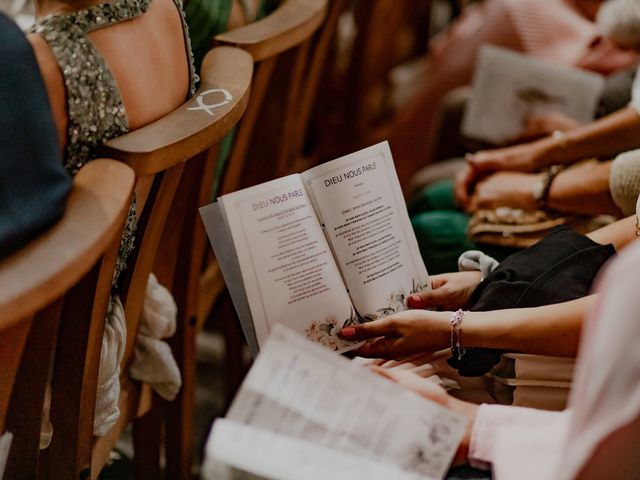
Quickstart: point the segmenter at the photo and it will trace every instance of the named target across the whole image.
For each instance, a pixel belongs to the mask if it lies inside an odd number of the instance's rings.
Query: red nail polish
[[[422,308],[423,306],[422,298],[418,295],[410,295],[408,299],[408,303],[410,307],[415,308]]]
[[[355,336],[356,332],[356,328],[354,327],[345,327],[341,329],[341,336],[342,336],[346,338]]]

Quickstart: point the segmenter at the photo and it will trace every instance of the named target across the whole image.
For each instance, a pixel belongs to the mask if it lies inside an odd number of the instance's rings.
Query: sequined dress
[[[106,62],[99,51],[87,36],[89,32],[135,18],[147,11],[152,0],[119,0],[112,3],[105,3],[67,13],[52,15],[39,19],[28,32],[40,35],[48,44],[55,56],[63,76],[67,96],[68,118],[67,145],[64,155],[65,168],[72,176],[86,163],[96,157],[99,149],[104,143],[129,131],[128,119],[122,99],[115,80]],[[134,247],[136,223],[136,208],[134,195],[122,239],[113,281],[114,289],[122,272],[126,267],[126,260]],[[181,14],[185,42],[189,58],[190,78],[189,96],[195,92],[196,75],[181,0],[173,0]]]

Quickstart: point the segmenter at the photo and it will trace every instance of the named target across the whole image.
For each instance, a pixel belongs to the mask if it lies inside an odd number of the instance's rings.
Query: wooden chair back
[[[14,437],[4,478],[36,479],[43,403],[61,318],[73,311],[76,315],[75,329],[84,332],[92,328],[100,336],[103,323],[88,320],[105,317],[119,242],[134,183],[134,172],[128,167],[118,162],[107,160],[98,160],[85,166],[76,175],[63,218],[32,242],[0,262],[0,386],[0,432],[12,432]]]
[[[283,0],[280,6],[267,17],[249,25],[215,36],[215,43],[221,45],[231,45],[245,50],[251,54],[255,62],[252,98],[236,134],[221,186],[221,193],[227,193],[305,168],[301,160],[308,123],[340,12],[347,2],[342,0]]]
[[[187,251],[171,248],[181,232],[197,213],[191,197],[200,198],[200,186],[193,189],[185,186],[185,179],[192,182],[194,176],[203,184],[211,185],[216,157],[208,153],[233,127],[241,117],[247,105],[253,65],[251,57],[240,49],[222,47],[213,50],[206,57],[201,70],[201,82],[195,96],[174,112],[151,124],[107,143],[104,150],[105,155],[122,161],[132,167],[137,176],[136,189],[139,217],[136,233],[136,248],[130,257],[122,282],[121,295],[127,323],[127,343],[122,364],[120,410],[121,414],[117,423],[107,435],[95,440],[91,462],[91,477],[96,478],[120,435],[126,426],[149,411],[152,397],[149,388],[131,380],[127,373],[131,363],[149,275],[156,264],[159,280],[172,286],[171,278],[182,254],[188,255]],[[145,427],[141,426],[137,435],[135,422],[134,428],[137,474],[143,478],[159,478],[158,434],[152,439],[146,433]],[[81,410],[75,416],[83,416]]]

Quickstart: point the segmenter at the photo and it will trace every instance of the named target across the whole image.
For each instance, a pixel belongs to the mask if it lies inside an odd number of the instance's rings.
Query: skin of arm
[[[126,110],[129,129],[134,130],[167,114],[183,103],[187,95],[189,82],[188,65],[180,14],[171,0],[159,0],[152,3],[146,13],[131,20],[89,32],[87,36],[104,58],[119,87],[119,91]],[[61,151],[65,152],[68,124],[67,101],[63,75],[51,48],[38,34],[29,34],[27,38],[32,46],[45,84],[58,134]],[[96,2],[90,0],[67,1],[63,0],[37,0],[35,4],[36,17],[63,14],[84,8]],[[175,75],[165,75],[166,72],[183,72]],[[133,51],[130,45],[138,45]]]
[[[537,307],[484,312],[468,312],[465,316],[460,335],[461,345],[492,348],[535,354],[562,356],[575,356],[577,349],[583,319],[586,313],[594,305],[595,295],[590,295],[579,299],[552,305]],[[341,335],[348,340],[374,340],[359,348],[355,353],[365,357],[396,359],[417,353],[439,350],[450,346],[450,322],[453,312],[438,312],[423,310],[408,310],[382,319],[352,327],[342,329]]]
[[[634,108],[627,107],[588,124],[566,131],[562,137],[549,136],[533,142],[502,148],[477,152],[466,156],[468,162],[476,174],[500,170],[507,170],[531,172],[556,164],[571,164],[580,159],[590,157],[599,157],[610,158],[619,153],[636,148],[640,145],[640,117]]]
[[[553,180],[547,198],[547,206],[559,212],[592,215],[606,214],[617,216],[622,215],[611,196],[609,185],[609,177],[612,161],[589,161],[576,164],[558,174]],[[468,203],[467,211],[472,212],[484,208],[495,208],[503,206],[533,211],[539,208],[533,193],[534,189],[542,180],[544,174],[501,171],[490,175],[477,183]]]
[[[627,107],[591,123],[566,132],[560,137],[550,136],[528,143],[469,154],[465,157],[468,163],[467,169],[460,173],[456,179],[455,190],[456,200],[461,207],[468,208],[469,194],[480,178],[492,172],[501,171],[536,172],[555,164],[570,165],[583,158],[591,157],[610,158],[622,152],[637,148],[640,144],[640,116],[633,107]]]
[[[556,141],[556,147],[550,150],[549,154],[541,158],[539,166],[543,167],[559,163],[564,163],[587,157],[612,157],[622,152],[637,148],[639,144],[640,124],[640,117],[637,111],[631,107],[627,107],[596,121],[565,133],[566,139],[566,145],[561,141]]]
[[[613,244],[615,249],[618,251],[629,244],[636,238],[635,233],[636,216],[629,216],[592,232],[586,235],[595,242],[602,244]]]
[[[547,206],[557,211],[590,215],[607,214],[621,217],[621,211],[616,205],[611,195],[609,184],[609,175],[613,160],[600,162],[594,161],[580,162],[561,172],[555,177],[550,187],[547,199]]]

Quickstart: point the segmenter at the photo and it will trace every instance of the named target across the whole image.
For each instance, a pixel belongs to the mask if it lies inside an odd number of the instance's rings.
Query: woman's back
[[[163,116],[182,104],[192,89],[194,77],[190,64],[189,51],[180,11],[172,0],[120,0],[111,4],[95,4],[91,6],[90,2],[65,3],[43,0],[36,5],[39,19],[29,37],[41,68],[51,102],[61,147],[65,154],[65,161],[80,165],[94,156],[96,148],[108,139],[138,128]],[[69,158],[77,155],[71,143],[83,143],[82,159]],[[78,136],[74,122],[86,128],[87,132],[80,131]]]

